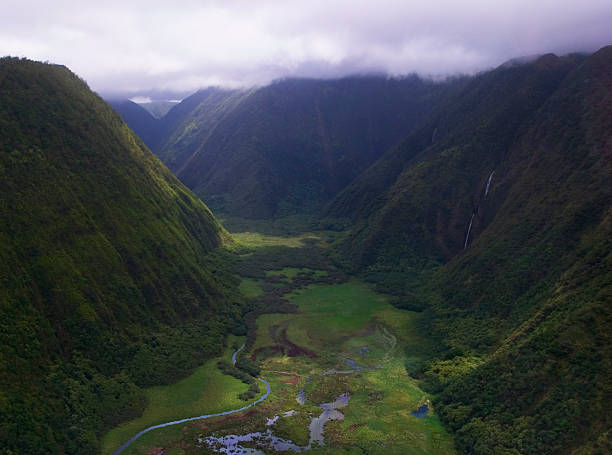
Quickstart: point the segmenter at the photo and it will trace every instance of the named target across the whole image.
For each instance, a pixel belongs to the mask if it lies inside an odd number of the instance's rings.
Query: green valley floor
[[[290,302],[290,312],[259,314],[247,338],[230,336],[223,360],[230,362],[232,352],[246,341],[246,347],[239,354],[258,362],[261,367],[260,377],[270,382],[271,394],[262,403],[240,413],[177,425],[148,432],[126,449],[123,454],[136,454],[267,453],[295,453],[287,448],[314,454],[455,454],[453,441],[443,428],[427,395],[406,372],[406,363],[413,361],[426,349],[427,337],[417,330],[419,314],[394,308],[385,295],[375,293],[369,285],[355,279],[323,282],[334,271],[307,267],[285,267],[282,260],[262,261],[263,273],[243,277],[242,289],[248,298],[258,299],[277,288],[294,289],[282,297]],[[142,417],[109,431],[104,440],[104,454],[110,454],[136,433],[152,425],[188,417],[240,408],[249,403],[236,398],[249,387],[233,377],[222,374],[214,361],[209,361],[188,378],[169,387],[156,387],[148,390],[149,404]],[[235,236],[241,245],[240,254],[252,260],[264,249],[268,255],[275,244],[290,256],[299,256],[298,251],[313,246],[313,237],[277,238],[242,234]],[[300,278],[309,277],[303,284],[296,284]]]

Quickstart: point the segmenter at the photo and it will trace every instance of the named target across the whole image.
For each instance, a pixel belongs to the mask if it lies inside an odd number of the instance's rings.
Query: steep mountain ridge
[[[428,262],[443,263],[463,249],[471,215],[478,212],[471,234],[476,236],[494,211],[500,188],[482,201],[490,173],[495,171],[493,185],[498,188],[504,160],[508,151],[519,137],[527,119],[533,116],[575,64],[576,57],[560,58],[545,55],[531,64],[504,66],[473,79],[453,93],[431,118],[417,131],[382,157],[332,201],[326,211],[327,217],[349,217],[355,224],[342,254],[352,256],[352,262],[358,268],[387,261],[394,268],[399,260],[405,260],[405,267],[420,267]]]
[[[209,88],[200,91],[188,98],[164,119],[164,128],[168,135],[155,149],[162,160],[178,175],[185,171],[192,163],[197,162],[202,151],[202,145],[207,142],[220,124],[251,92],[247,90],[229,90],[214,88]]]
[[[406,135],[434,106],[448,85],[422,80],[415,76],[398,79],[371,76],[330,80],[288,79],[250,90],[226,90],[212,88],[200,91],[173,108],[163,120],[164,138],[152,148],[180,179],[217,212],[248,218],[261,219],[277,218],[295,214],[316,213],[321,206],[348,184],[392,145]]]
[[[610,447],[610,420],[606,409],[610,406],[612,266],[611,222],[612,204],[612,47],[607,47],[588,57],[546,55],[529,64],[504,66],[474,79],[448,109],[447,115],[435,119],[381,159],[330,205],[329,214],[353,217],[357,225],[338,249],[340,257],[378,282],[381,287],[399,294],[398,305],[426,312],[429,326],[422,328],[438,339],[442,350],[426,365],[410,367],[439,397],[436,403],[445,423],[456,432],[458,446],[464,454],[534,454],[605,453]],[[394,180],[383,175],[391,162],[404,167]],[[371,188],[376,185],[384,191],[371,196]],[[437,128],[434,144],[425,140]]]
[[[205,205],[177,180],[129,129],[117,114],[65,67],[5,57],[0,60],[0,374],[0,437],[3,453],[98,453],[98,436],[110,427],[141,412],[144,403],[138,387],[176,380],[220,349],[224,335],[232,328],[242,309],[234,278],[227,273],[214,251],[229,238]]]
[[[139,137],[149,148],[157,144],[160,139],[162,132],[159,128],[160,124],[159,120],[154,117],[144,108],[138,104],[130,100],[108,100],[108,102],[113,108]]]

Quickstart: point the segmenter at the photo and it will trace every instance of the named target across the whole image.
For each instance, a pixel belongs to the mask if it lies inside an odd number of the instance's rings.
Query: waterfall
[[[432,135],[431,140],[431,144],[433,144],[435,140],[438,128],[436,127],[433,132]]]
[[[490,186],[494,172],[495,171],[491,171],[487,182],[485,191],[484,196],[486,198],[488,194],[490,187]]]
[[[464,249],[466,249],[468,244],[469,237],[473,221],[474,216],[474,212],[471,217],[467,233],[465,239],[464,245]]]
[[[494,169],[490,174],[488,178],[484,194],[482,198],[478,204],[475,210],[473,210],[464,243],[464,250],[467,249],[469,238],[473,222],[474,216],[478,213],[482,200],[486,198],[490,189],[492,178],[494,174]]]

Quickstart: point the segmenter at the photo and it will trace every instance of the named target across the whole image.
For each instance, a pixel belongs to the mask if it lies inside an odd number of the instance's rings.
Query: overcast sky
[[[426,0],[417,2],[408,0],[196,0],[192,1],[120,0],[2,0],[0,15],[0,55],[11,55],[64,64],[88,81],[89,85],[99,93],[122,92],[132,95],[152,90],[190,91],[210,85],[231,86],[261,84],[286,76],[331,77],[357,73],[380,72],[396,75],[418,72],[423,75],[470,73],[495,66],[513,57],[551,52],[562,54],[577,51],[593,51],[612,42],[612,0]]]

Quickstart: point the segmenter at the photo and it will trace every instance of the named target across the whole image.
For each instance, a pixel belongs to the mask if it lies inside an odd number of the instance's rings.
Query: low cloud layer
[[[102,93],[144,94],[155,91],[188,92],[207,85],[245,86],[264,83],[285,76],[332,77],[358,73],[381,72],[394,75],[416,72],[423,75],[440,76],[488,69],[514,57],[552,52],[560,54],[578,51],[592,51],[612,42],[612,3],[608,0],[565,1],[501,0],[496,2],[476,0],[437,0],[416,2],[399,0],[256,0],[183,1],[179,3],[164,1],[128,1],[4,0],[0,20],[0,55],[12,55],[64,64],[87,80],[92,88]]]

